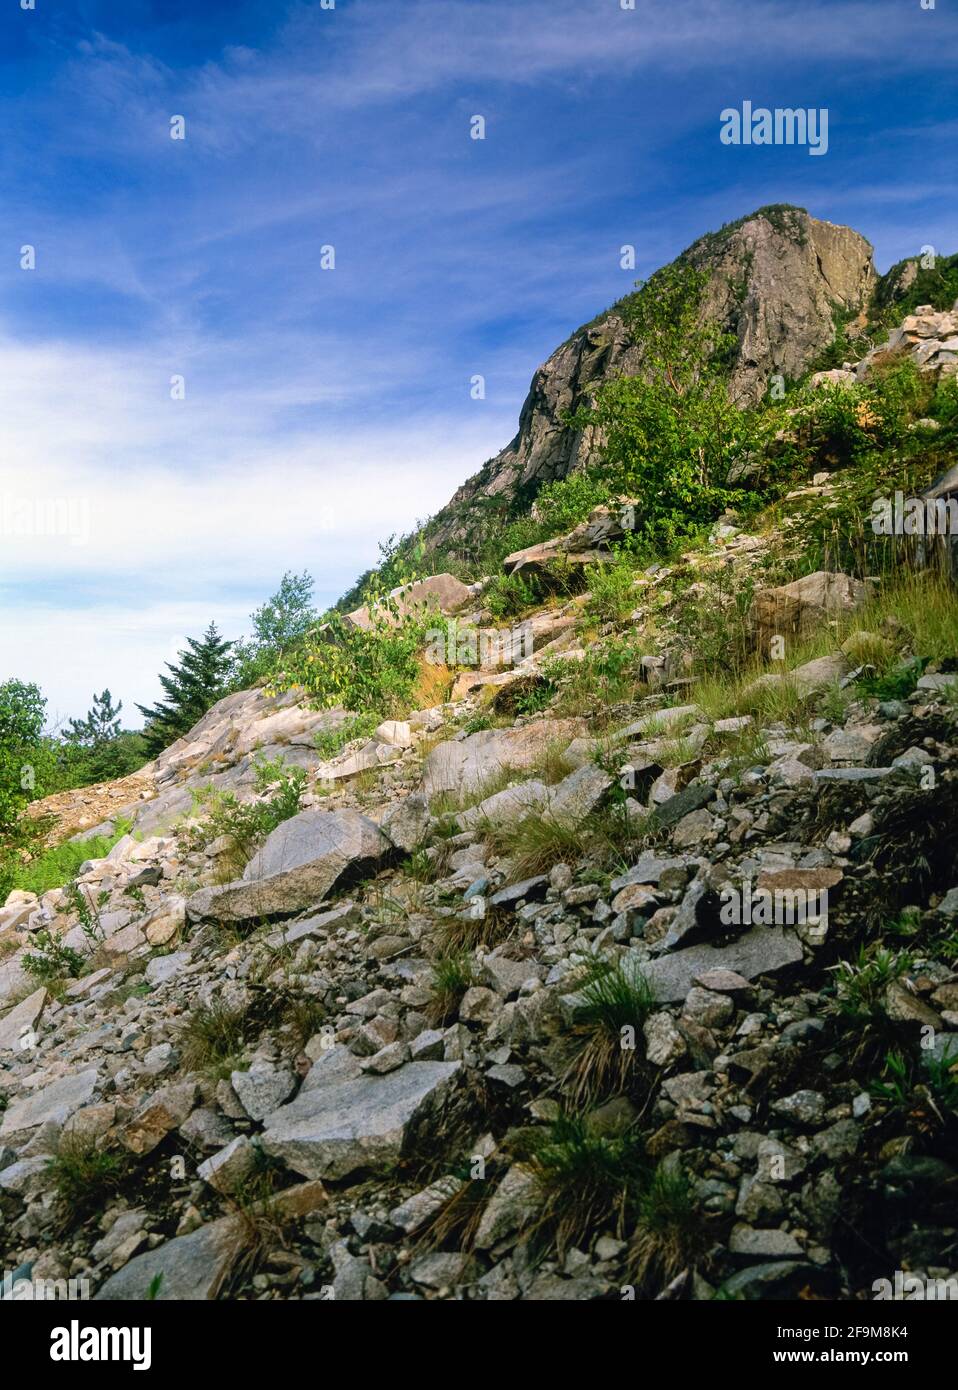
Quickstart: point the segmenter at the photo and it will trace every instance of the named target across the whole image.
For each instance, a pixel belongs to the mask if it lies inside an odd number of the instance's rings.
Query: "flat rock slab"
[[[439,743],[426,757],[423,772],[425,793],[430,798],[442,792],[462,793],[475,791],[490,783],[506,769],[520,771],[529,770],[553,743],[566,746],[587,730],[583,719],[540,720],[518,728],[502,730],[483,730],[464,738]]]
[[[4,1112],[0,1129],[0,1138],[34,1128],[49,1121],[63,1124],[76,1110],[89,1103],[94,1093],[99,1073],[95,1067],[59,1078],[40,1090],[18,1099]]]
[[[658,806],[654,813],[656,824],[664,828],[674,826],[688,814],[705,806],[715,798],[716,792],[714,787],[700,781],[693,781],[686,787]]]
[[[12,1009],[0,1019],[0,1051],[21,1050],[23,1037],[31,1033],[42,1012],[47,996],[46,987],[41,987]]]
[[[25,950],[21,950],[15,955],[0,964],[0,1004],[15,994],[20,993],[35,981],[23,967],[22,962],[23,957],[29,953]]]
[[[801,943],[795,933],[786,928],[759,926],[726,946],[716,947],[706,943],[690,947],[643,964],[636,963],[636,972],[644,975],[660,1003],[684,1000],[696,977],[707,971],[717,969],[730,970],[749,980],[767,973],[772,973],[801,961],[803,955]],[[627,954],[623,963],[630,961]]]
[[[622,971],[633,978],[643,977],[653,991],[656,1001],[662,1003],[683,1001],[698,979],[710,971],[732,972],[746,981],[800,962],[803,955],[801,944],[794,932],[785,927],[759,927],[754,928],[734,942],[722,947],[700,944],[648,961],[642,961],[628,952],[621,959]],[[562,1012],[572,1022],[588,1000],[584,991],[564,996],[561,1001]]]
[[[244,1233],[242,1224],[236,1217],[224,1217],[186,1235],[176,1237],[155,1249],[136,1256],[102,1285],[95,1296],[95,1301],[141,1301],[147,1299],[152,1288],[155,1301],[204,1301],[216,1298],[248,1238]]]
[[[664,873],[673,869],[683,869],[690,865],[694,868],[698,866],[699,860],[689,860],[683,857],[662,857],[646,852],[626,873],[612,880],[609,891],[616,893],[627,887],[638,884],[658,886]]]
[[[293,817],[274,830],[248,864],[242,879],[222,886],[201,889],[188,900],[187,911],[192,921],[207,919],[223,922],[247,921],[255,918],[290,915],[322,900],[348,870],[359,871],[375,865],[393,849],[390,842],[374,822],[354,810],[308,810]]]
[[[262,1140],[263,1150],[307,1178],[344,1178],[357,1170],[385,1165],[399,1158],[412,1125],[445,1100],[458,1079],[459,1062],[411,1062],[383,1076],[362,1075],[358,1059],[342,1047],[332,1049],[315,1063],[295,1100],[277,1109],[267,1118]]]

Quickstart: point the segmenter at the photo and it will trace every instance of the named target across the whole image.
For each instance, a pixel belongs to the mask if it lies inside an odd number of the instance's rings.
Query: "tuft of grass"
[[[563,1078],[563,1084],[577,1105],[627,1091],[634,1074],[638,1040],[642,1026],[654,1007],[654,994],[642,975],[632,978],[625,973],[620,962],[598,957],[588,966],[585,982],[578,991],[585,1001],[577,1019],[573,1035],[574,1056]]]
[[[862,946],[855,961],[841,961],[834,968],[836,997],[840,1013],[858,1023],[875,1021],[878,1015],[884,1016],[883,1001],[887,987],[913,967],[912,956],[907,952],[895,952],[883,946],[873,947]]]
[[[180,1035],[179,1046],[183,1065],[187,1070],[210,1071],[222,1079],[240,1066],[244,1047],[253,1030],[252,1010],[249,1005],[230,1006],[218,1000],[207,1006],[201,1006],[192,1012]]]
[[[679,1168],[674,1168],[666,1161],[657,1167],[648,1186],[639,1199],[637,1220],[628,1251],[628,1277],[639,1289],[652,1291],[664,1287],[685,1269],[701,1258],[709,1244],[709,1233],[693,1200],[687,1175]]]
[[[632,1133],[610,1138],[592,1134],[585,1115],[563,1114],[540,1136],[535,1137],[522,1163],[534,1180],[540,1204],[536,1228],[538,1239],[554,1248],[560,1260],[569,1247],[581,1244],[597,1229],[611,1229],[621,1237],[634,1222],[649,1176],[649,1164],[640,1142]]]
[[[436,957],[432,965],[431,999],[426,1009],[427,1016],[432,1026],[446,1026],[454,1020],[463,997],[474,982],[474,969],[471,959],[463,950]]]
[[[497,853],[507,855],[512,862],[514,871],[520,878],[532,876],[547,870],[555,864],[580,857],[585,851],[589,835],[587,823],[558,819],[548,814],[530,814],[516,821],[499,825],[487,824],[482,831]]]
[[[71,1226],[97,1209],[101,1209],[121,1185],[129,1170],[129,1161],[126,1156],[98,1140],[69,1134],[59,1140],[56,1152],[51,1158],[47,1170],[53,1180],[56,1194]]]

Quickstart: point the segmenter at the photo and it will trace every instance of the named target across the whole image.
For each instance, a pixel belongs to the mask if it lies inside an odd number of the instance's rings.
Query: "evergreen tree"
[[[70,786],[100,782],[124,776],[140,767],[146,759],[142,736],[134,732],[120,730],[120,716],[123,706],[121,701],[114,706],[109,688],[98,694],[94,693],[92,706],[84,719],[71,719],[64,733],[60,761],[62,772]]]
[[[231,653],[234,642],[223,640],[215,624],[211,623],[201,639],[187,638],[187,649],[178,653],[180,660],[178,664],[167,663],[168,675],[160,674],[159,679],[166,698],[151,707],[136,705],[147,721],[144,736],[148,756],[155,756],[188,731],[227,690],[233,665]]]
[[[97,751],[106,743],[118,737],[120,732],[120,714],[122,710],[122,700],[114,708],[110,689],[106,689],[99,695],[94,693],[92,706],[83,720],[71,719],[64,737],[70,742]]]

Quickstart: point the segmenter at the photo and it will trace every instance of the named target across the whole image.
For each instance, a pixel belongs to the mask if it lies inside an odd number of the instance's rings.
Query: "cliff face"
[[[738,339],[730,376],[730,394],[743,405],[755,405],[762,397],[773,373],[796,378],[835,337],[835,315],[864,314],[876,282],[871,245],[854,230],[817,220],[798,208],[763,209],[719,232],[704,236],[682,255],[710,274],[702,309],[703,319],[718,321]],[[576,332],[536,371],[520,415],[519,430],[510,444],[461,487],[438,516],[429,540],[435,545],[452,544],[467,531],[469,504],[516,493],[531,495],[544,483],[564,476],[588,462],[598,445],[594,432],[569,429],[563,422],[567,414],[586,404],[599,384],[608,377],[641,372],[643,345],[632,340],[622,314],[627,299]]]

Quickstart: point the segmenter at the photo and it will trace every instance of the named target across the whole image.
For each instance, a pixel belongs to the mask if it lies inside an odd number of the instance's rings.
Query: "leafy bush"
[[[248,688],[267,675],[284,659],[285,655],[303,641],[318,619],[318,615],[312,603],[314,580],[306,571],[299,575],[289,572],[284,573],[278,590],[271,598],[251,615],[252,637],[235,643],[234,658],[236,663],[233,684],[240,689]]]
[[[254,762],[256,791],[261,795],[271,792],[264,800],[240,801],[234,793],[212,791],[208,788],[195,790],[193,794],[197,808],[205,813],[201,829],[192,828],[184,835],[190,844],[199,847],[225,835],[231,843],[229,870],[239,873],[268,835],[282,823],[298,813],[306,781],[306,770],[295,766],[289,767],[279,758]]]
[[[657,548],[666,548],[748,496],[744,490],[730,486],[729,478],[759,452],[762,441],[758,414],[738,408],[729,400],[725,368],[731,340],[714,325],[698,321],[708,276],[688,264],[677,264],[658,271],[624,310],[634,340],[642,345],[641,376],[616,378],[600,385],[594,406],[580,411],[570,422],[579,428],[597,427],[606,439],[601,465],[589,474],[603,483],[609,494],[642,498],[642,507],[636,518],[636,535]]]
[[[86,964],[85,957],[73,948],[65,946],[49,929],[41,929],[32,935],[32,944],[39,948],[37,953],[23,957],[23,968],[37,980],[47,983],[67,977],[73,978],[81,976]]]
[[[113,834],[95,836],[79,841],[67,841],[38,854],[28,862],[16,869],[10,886],[41,895],[49,889],[62,886],[73,880],[84,861],[105,857],[113,847],[131,828],[131,822],[117,820]]]
[[[618,622],[628,615],[636,606],[635,572],[634,565],[627,550],[619,548],[611,558],[586,567],[585,579],[589,597],[585,609],[586,613],[601,622]]]
[[[385,599],[369,608],[370,627],[355,627],[339,613],[331,613],[321,628],[316,628],[294,652],[274,679],[283,688],[301,687],[321,708],[341,706],[364,714],[377,713],[381,718],[405,714],[424,673],[423,651],[428,641],[446,630],[446,620],[429,609],[402,614],[394,600]]]

